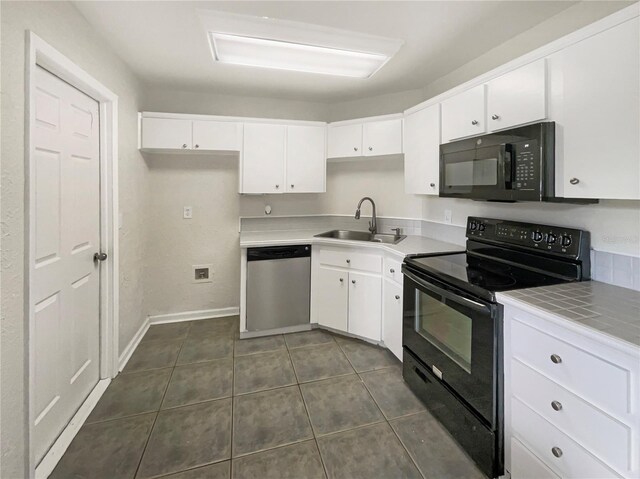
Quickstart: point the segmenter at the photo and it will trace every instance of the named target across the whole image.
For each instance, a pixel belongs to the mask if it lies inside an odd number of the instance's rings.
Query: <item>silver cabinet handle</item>
[[[354,147],[354,151],[358,151],[358,148],[356,147]]]
[[[102,252],[96,252],[95,254],[94,252],[93,260],[96,261],[105,261],[107,258],[108,257],[106,253]]]
[[[472,119],[471,124],[475,126],[476,125],[478,125],[478,121],[477,120],[473,120]]]
[[[368,149],[370,150],[368,151],[370,151],[374,150],[373,149],[370,145]]]
[[[356,284],[356,280],[352,280],[352,284]]]
[[[392,268],[389,270],[391,274],[395,273],[395,269],[393,268]]]
[[[562,358],[558,355],[556,354],[552,354],[550,357],[551,361],[556,364],[560,364],[562,362]]]
[[[495,114],[493,114],[491,118],[494,120],[498,120],[500,117],[499,115]]]
[[[579,179],[574,177],[569,180],[570,184],[575,185],[577,185],[578,184],[580,180]]]
[[[395,295],[395,299],[398,300],[400,299],[400,296],[399,295]]]
[[[290,185],[292,189],[294,188],[294,184],[292,184]]]
[[[195,144],[194,146],[197,150],[199,148],[199,144]]]
[[[555,457],[560,458],[563,454],[563,452],[561,448],[557,447],[552,447],[551,451]]]
[[[279,185],[277,183],[275,186],[276,189],[279,189]]]
[[[341,278],[338,280],[342,283],[343,282],[343,278]]]
[[[430,187],[434,188],[436,185],[435,183],[430,183]]]
[[[560,411],[562,408],[562,404],[558,401],[555,400],[551,402],[551,404],[552,408],[556,411]]]
[[[350,259],[347,259],[346,262],[348,265],[350,263]]]
[[[188,148],[187,147],[187,144],[183,144],[182,147],[184,149]]]

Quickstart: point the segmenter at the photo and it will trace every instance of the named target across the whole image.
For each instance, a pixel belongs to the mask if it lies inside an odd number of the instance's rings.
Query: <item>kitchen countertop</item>
[[[409,235],[397,245],[362,241],[354,241],[326,238],[317,238],[313,235],[326,232],[326,228],[321,230],[285,230],[240,232],[240,248],[303,244],[319,244],[335,246],[345,246],[363,248],[371,248],[380,251],[390,252],[403,256],[410,254],[464,251],[465,247],[421,236]]]
[[[502,303],[511,303],[517,306],[523,304],[537,310],[541,310],[554,316],[573,323],[599,332],[640,350],[640,291],[633,290],[595,281],[586,281],[504,292],[497,294],[498,301]]]

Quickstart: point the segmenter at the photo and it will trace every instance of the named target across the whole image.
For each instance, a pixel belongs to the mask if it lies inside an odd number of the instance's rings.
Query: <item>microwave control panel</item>
[[[539,155],[539,148],[537,140],[529,140],[513,144],[514,150],[513,155],[513,188],[517,190],[530,190],[534,191],[538,189],[540,180]]]

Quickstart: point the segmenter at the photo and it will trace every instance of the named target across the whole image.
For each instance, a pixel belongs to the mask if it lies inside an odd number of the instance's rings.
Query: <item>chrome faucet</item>
[[[376,207],[374,201],[369,197],[363,197],[359,202],[355,214],[355,219],[360,219],[361,211],[361,207],[362,203],[366,200],[370,201],[372,208],[372,219],[369,223],[369,230],[373,236],[377,233],[377,228]]]

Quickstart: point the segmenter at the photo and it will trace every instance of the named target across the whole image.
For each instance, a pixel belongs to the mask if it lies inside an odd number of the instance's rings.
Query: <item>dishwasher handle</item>
[[[288,245],[286,246],[279,246],[255,248],[248,248],[247,253],[247,261],[275,260],[282,259],[311,257],[311,245]]]

